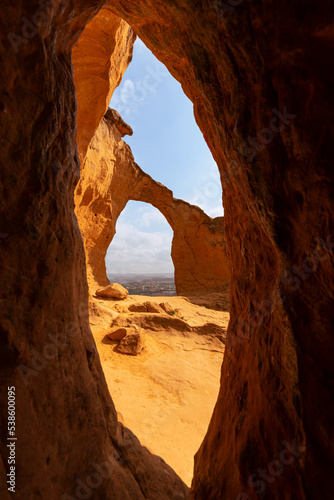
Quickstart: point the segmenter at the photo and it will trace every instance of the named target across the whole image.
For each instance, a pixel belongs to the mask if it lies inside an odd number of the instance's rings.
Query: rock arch
[[[265,482],[266,494],[273,500],[281,498],[281,491],[291,498],[330,498],[333,488],[333,451],[330,447],[333,417],[332,378],[333,273],[332,128],[333,107],[332,74],[327,64],[332,55],[333,9],[329,2],[260,3],[247,1],[224,3],[203,1],[152,2],[148,0],[114,0],[108,4],[111,11],[125,19],[180,83],[194,105],[195,117],[208,142],[220,170],[223,185],[227,249],[231,265],[231,318],[228,336],[229,348],[222,367],[222,386],[207,435],[196,457],[191,498],[226,499],[256,497],[251,474],[281,455],[283,443],[294,444],[295,460],[271,481]],[[16,462],[21,475],[17,497],[60,498],[75,494],[75,477],[83,481],[109,456],[114,471],[93,493],[102,498],[180,498],[187,493],[171,470],[139,445],[132,433],[117,423],[115,410],[107,389],[88,324],[88,294],[82,241],[74,215],[73,192],[80,172],[75,137],[76,104],[70,52],[89,20],[96,15],[105,2],[51,0],[43,9],[38,0],[24,0],[13,9],[7,2],[1,10],[3,68],[1,82],[1,186],[5,186],[0,197],[2,293],[1,314],[2,399],[6,399],[8,386],[16,385],[19,404],[16,417],[22,446]],[[59,343],[54,358],[46,347],[53,339]],[[4,466],[0,491],[7,495]],[[1,449],[4,465],[8,453],[2,440]],[[1,428],[5,434],[7,423],[3,412]]]
[[[223,217],[212,218],[208,216],[198,207],[174,198],[172,191],[154,180],[135,163],[130,147],[121,138],[126,134],[133,134],[131,129],[115,110],[109,109],[100,124],[88,149],[75,196],[77,215],[86,250],[88,278],[91,287],[100,287],[109,283],[106,275],[105,256],[116,230],[117,219],[129,200],[141,201],[152,205],[163,214],[173,231],[171,254],[175,271],[175,286],[178,294],[195,294],[206,292],[222,292],[228,288],[230,274],[226,251]]]

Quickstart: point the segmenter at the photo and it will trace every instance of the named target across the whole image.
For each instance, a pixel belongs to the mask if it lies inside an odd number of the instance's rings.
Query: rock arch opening
[[[155,180],[138,166],[124,136],[132,136],[133,131],[116,110],[108,108],[97,128],[84,154],[80,179],[75,194],[76,212],[85,247],[88,282],[91,294],[91,326],[109,387],[118,411],[123,414],[126,424],[133,428],[140,439],[165,458],[190,486],[192,476],[193,456],[205,434],[218,390],[219,368],[223,356],[228,314],[194,305],[199,301],[209,307],[220,308],[222,296],[225,308],[230,276],[225,241],[224,218],[220,216],[212,218],[197,206],[176,198],[170,189]],[[112,249],[117,221],[130,202],[144,202],[160,212],[171,228],[168,252],[172,259],[177,294],[192,296],[192,303],[176,296],[175,291],[170,290],[167,301],[163,299],[165,294],[153,293],[157,300],[150,300],[141,292],[142,299],[136,299],[135,293],[129,295],[117,285],[108,286],[108,270],[105,260],[108,248]],[[141,380],[149,392],[156,395],[155,401],[148,401],[145,392],[141,391],[133,395],[129,382],[123,372],[130,369],[135,380]],[[201,190],[202,199],[214,200],[211,189],[216,186],[211,178]],[[132,259],[136,255],[134,225],[125,228],[131,241]],[[122,386],[122,394],[117,389],[110,367],[120,364],[117,380]],[[148,419],[157,431],[148,437],[145,433],[145,423]],[[132,415],[130,409],[145,407],[140,411],[143,417],[139,422]],[[123,354],[139,356],[136,364],[121,359]],[[81,61],[80,38],[74,53],[74,61]],[[74,64],[75,77],[80,89],[81,80]],[[171,410],[163,405],[166,397],[171,401]],[[177,176],[180,179],[180,168],[176,168]],[[218,197],[220,189],[216,189],[214,194]],[[197,364],[197,371],[192,369],[193,364]],[[77,103],[80,109],[80,91]],[[171,353],[165,353],[167,344]],[[201,396],[206,398],[201,404]],[[78,112],[78,128],[80,119]]]
[[[155,289],[144,284],[148,279],[168,279],[168,287],[163,285],[163,289],[171,295],[176,295],[174,283],[174,268],[171,256],[171,250],[173,233],[170,226],[162,214],[155,207],[143,202],[130,200],[118,218],[116,225],[116,232],[106,254],[106,262],[107,276],[111,282],[119,282],[127,288],[132,279],[143,284],[128,289],[130,294],[152,295]],[[163,292],[155,295],[164,295]]]
[[[128,125],[118,111],[131,119],[131,113],[116,99],[116,109],[109,108],[102,118],[82,158],[81,177],[75,193],[76,212],[85,247],[88,282],[91,294],[91,326],[109,387],[117,409],[123,415],[126,424],[134,429],[141,441],[166,459],[190,486],[192,476],[193,456],[205,434],[218,390],[219,367],[223,357],[228,315],[209,308],[219,309],[223,300],[225,308],[230,276],[226,247],[224,221],[220,199],[219,216],[212,218],[197,206],[174,197],[173,192],[141,169],[124,137],[134,137],[132,127]],[[191,296],[192,302],[176,297],[175,287],[164,301],[165,293],[155,292],[151,301],[142,290],[140,299],[133,293],[127,296],[126,291],[113,282],[127,285],[122,279],[112,280],[113,285],[108,285],[108,267],[105,260],[109,247],[111,260],[117,222],[126,208],[135,201],[143,202],[161,215],[170,228],[168,253],[171,257],[177,294]],[[75,79],[80,90],[84,78],[81,62],[82,54],[90,50],[90,30],[85,31],[73,51]],[[188,157],[187,184],[191,185],[191,178],[199,168],[198,133],[183,141]],[[180,160],[169,147],[167,160],[159,151],[155,161],[161,163],[165,169],[170,162],[174,162],[166,177],[172,185],[185,182],[181,172],[184,165],[176,165]],[[212,175],[197,191],[193,189],[192,194],[203,202],[217,202],[222,190],[216,188],[217,179]],[[122,247],[124,259],[127,249],[136,257],[136,230],[133,220],[125,229],[128,248]],[[130,368],[133,377],[146,387],[145,391],[137,391],[134,395],[126,375]],[[160,133],[168,144],[168,132],[149,115],[150,130],[161,128]],[[175,134],[187,137],[186,125],[190,123],[184,119]],[[182,111],[175,109],[171,114],[172,121],[164,125],[168,128],[177,123],[176,115]],[[158,108],[162,118],[167,114],[168,103],[164,103],[164,112]],[[136,363],[121,358],[136,354]],[[147,81],[147,74],[151,75],[150,67],[146,67],[143,82]],[[116,376],[122,387],[121,394],[114,382]],[[118,375],[111,372],[110,366],[119,367]],[[150,421],[150,437],[146,433],[146,421]],[[150,138],[155,148],[159,148],[156,137]],[[136,274],[145,274],[137,264]],[[78,91],[78,110],[82,92]],[[129,84],[130,80],[125,80],[125,92]],[[79,131],[81,112],[77,116]],[[146,392],[156,395],[147,399]],[[172,407],[165,406],[166,397]],[[100,25],[96,23],[94,29],[98,32]],[[205,162],[201,172],[206,175]],[[104,75],[114,85],[110,75]],[[160,254],[163,250],[160,242],[158,250]],[[137,421],[138,412],[144,417]],[[131,410],[138,407],[134,417]],[[124,95],[124,86],[119,92]],[[152,245],[146,237],[148,247]],[[197,371],[191,367],[196,364]]]
[[[175,282],[177,293],[181,294],[224,291],[228,288],[230,273],[226,251],[224,217],[211,218],[196,206],[175,198],[172,191],[144,172],[135,162],[130,147],[121,139],[124,134],[132,134],[132,129],[125,123],[117,112],[109,108],[98,128],[87,151],[76,193],[76,211],[85,245],[87,264],[88,281],[91,287],[108,285],[105,263],[105,256],[115,233],[116,223],[120,214],[130,200],[142,201],[158,209],[173,230],[173,236],[171,252],[175,273]]]
[[[154,102],[138,117],[135,134],[118,113],[109,109],[96,131],[91,143],[86,152],[81,178],[76,193],[76,211],[84,238],[87,258],[89,283],[96,283],[101,286],[107,283],[106,271],[102,259],[113,237],[118,216],[130,199],[148,202],[161,211],[173,230],[172,258],[175,269],[176,290],[180,294],[197,294],[203,292],[221,292],[227,297],[230,275],[225,240],[220,180],[217,174],[217,168],[198,128],[194,121],[191,105],[176,81],[170,76],[166,69],[138,38],[137,45],[140,57],[132,73],[127,72],[124,84],[117,88],[115,97],[111,101],[126,117],[133,118],[143,102],[155,97]],[[83,87],[91,88],[92,73],[87,84],[83,83],[82,54],[91,50],[91,31],[87,27],[73,50],[75,80],[79,88],[78,96],[79,108],[77,120],[79,130],[83,107],[87,112],[87,103],[81,96]],[[138,138],[132,143],[150,173],[155,172],[159,179],[166,178],[169,184],[167,188],[154,180],[139,168],[128,145],[120,138],[128,134],[128,140]],[[190,204],[174,197],[170,186],[194,200],[196,204]],[[103,78],[109,79],[111,88],[119,84],[119,78],[116,82],[106,73]],[[207,216],[197,205],[205,207],[210,214],[220,215],[216,217]],[[93,20],[95,35],[101,31],[100,25]],[[105,52],[96,54],[92,54],[105,60]],[[162,87],[166,83],[164,92],[157,92],[156,87]],[[179,143],[173,151],[170,144],[175,142]],[[114,36],[114,26],[111,22],[110,29]],[[199,171],[202,177],[195,184]],[[140,131],[142,121],[145,134]],[[126,51],[131,54],[132,45]],[[83,136],[80,132],[79,145]],[[118,29],[125,29],[120,23]],[[111,59],[118,58],[113,53]],[[131,62],[128,71],[135,63]]]

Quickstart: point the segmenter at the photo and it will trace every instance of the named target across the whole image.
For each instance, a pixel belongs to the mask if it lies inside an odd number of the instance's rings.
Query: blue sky
[[[135,42],[133,58],[124,76],[121,84],[115,91],[110,104],[134,130],[133,137],[126,136],[124,139],[131,147],[135,160],[144,171],[173,191],[174,196],[199,206],[209,215],[213,217],[223,215],[221,187],[217,167],[194,119],[192,103],[184,94],[180,85],[139,39]],[[119,274],[173,272],[173,267],[170,255],[172,232],[164,217],[153,207],[144,203],[130,201],[118,219],[115,236],[108,250],[106,260],[107,272]]]

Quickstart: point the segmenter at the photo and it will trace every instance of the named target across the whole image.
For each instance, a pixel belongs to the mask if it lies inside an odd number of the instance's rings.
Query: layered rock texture
[[[193,499],[257,499],[259,491],[272,500],[291,499],[330,499],[333,491],[333,394],[333,235],[332,164],[333,126],[333,68],[329,64],[333,51],[333,4],[324,1],[264,2],[174,1],[114,0],[108,4],[111,11],[125,20],[176,78],[194,104],[195,116],[218,165],[223,185],[227,250],[231,266],[231,313],[219,395],[206,437],[196,456],[191,495]],[[76,142],[76,105],[70,51],[87,24],[105,4],[86,0],[52,0],[42,6],[38,0],[23,0],[16,5],[5,2],[0,10],[2,70],[0,86],[1,176],[0,216],[1,316],[1,401],[7,401],[7,387],[16,386],[17,407],[16,420],[20,447],[17,456],[17,498],[64,498],[65,494],[74,496],[79,483],[96,470],[95,465],[110,459],[113,471],[90,494],[102,499],[184,498],[187,493],[182,482],[165,463],[142,447],[132,433],[120,424],[106,384],[88,322],[88,294],[83,244],[74,213],[73,193],[80,172]],[[6,480],[8,449],[2,438],[1,498],[8,498]],[[106,111],[91,106],[86,119],[97,124]],[[7,436],[7,410],[1,405],[1,436]],[[269,471],[269,479],[258,478],[259,470]]]
[[[174,264],[176,289],[178,294],[221,291],[229,285],[230,275],[224,232],[224,217],[210,218],[198,207],[174,198],[172,191],[155,181],[136,164],[130,148],[121,138],[126,134],[132,134],[132,130],[114,110],[109,109],[98,128],[87,152],[80,180],[75,194],[76,212],[85,245],[89,284],[92,288],[104,285],[109,282],[106,275],[105,256],[116,230],[116,221],[130,199],[150,203],[163,214],[173,230],[171,256]]]

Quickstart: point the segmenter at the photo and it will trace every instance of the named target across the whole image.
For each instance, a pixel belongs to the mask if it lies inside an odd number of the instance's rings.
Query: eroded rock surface
[[[132,311],[132,305],[143,305],[148,301],[157,305],[161,303],[162,297],[155,297],[155,302],[150,297],[129,295],[124,301],[106,302],[97,298],[92,298],[96,313],[93,319],[92,330],[101,359],[108,386],[112,395],[116,408],[123,415],[123,423],[134,431],[142,444],[154,453],[162,457],[180,476],[190,486],[193,470],[193,456],[204,437],[219,388],[220,368],[224,353],[229,313],[218,311],[195,305],[186,298],[178,296],[168,297],[168,304],[171,310],[178,313],[180,317],[176,318],[163,311],[159,313],[149,313],[144,305],[145,311]],[[123,329],[129,332],[137,328],[145,332],[145,349],[137,356],[130,356],[118,352],[115,341],[108,339],[110,330],[115,331],[116,325],[124,325]],[[106,307],[115,316],[110,326],[110,320],[105,311]]]
[[[144,304],[138,303],[134,303],[136,304],[132,304],[129,308],[129,311],[134,312],[147,312],[147,308]]]
[[[230,272],[227,258],[223,217],[212,218],[208,216],[198,207],[174,198],[172,191],[155,181],[136,164],[130,148],[121,138],[126,133],[132,133],[131,129],[114,110],[109,109],[99,126],[88,150],[75,196],[76,212],[85,244],[89,283],[91,287],[108,283],[105,264],[105,255],[115,233],[117,219],[129,200],[136,200],[146,202],[154,206],[163,214],[173,230],[173,236],[171,252],[175,274],[175,285],[178,294],[182,294],[221,291],[229,284]]]

